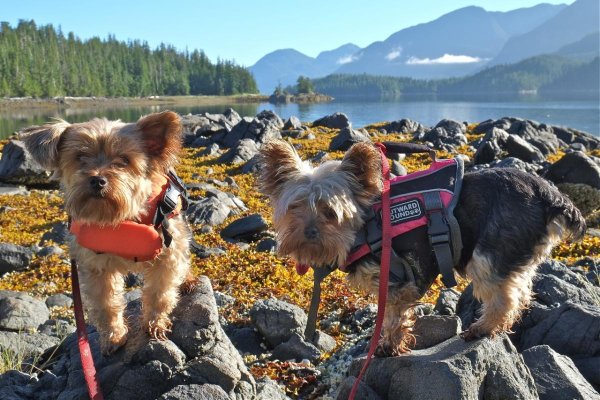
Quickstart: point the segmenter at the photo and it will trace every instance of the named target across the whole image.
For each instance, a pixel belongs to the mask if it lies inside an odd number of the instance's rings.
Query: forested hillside
[[[64,34],[50,25],[36,27],[35,21],[22,21],[14,28],[5,22],[0,23],[0,96],[27,96],[42,97],[65,96],[112,96],[185,95],[223,95],[258,92],[256,84],[248,70],[229,61],[218,60],[214,65],[202,51],[182,52],[171,46],[163,44],[156,49],[150,49],[147,43],[140,41],[121,42],[110,36],[104,41],[98,38],[82,41],[72,33]]]
[[[337,74],[313,80],[314,87],[317,92],[336,97],[385,97],[418,94],[465,95],[505,94],[510,95],[526,92],[539,92],[547,95],[573,97],[573,96],[598,97],[600,89],[598,85],[600,72],[598,68],[598,57],[590,61],[575,60],[556,55],[543,55],[530,58],[515,64],[493,66],[473,75],[462,78],[431,80],[420,80],[385,76],[357,75],[349,75]]]

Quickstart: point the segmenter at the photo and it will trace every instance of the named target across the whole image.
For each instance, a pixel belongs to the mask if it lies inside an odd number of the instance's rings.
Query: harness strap
[[[445,216],[443,204],[439,191],[432,191],[423,193],[425,208],[428,215],[428,235],[436,260],[439,269],[442,275],[442,281],[447,288],[457,286],[453,269],[454,264],[451,246],[450,229]]]
[[[71,259],[71,271],[72,289],[74,304],[74,310],[77,328],[78,344],[83,372],[90,399],[95,400],[103,400],[103,396],[100,385],[97,378],[96,372],[87,334],[83,312],[83,308],[80,294],[76,260]]]
[[[376,322],[369,349],[365,362],[358,376],[353,385],[349,398],[350,400],[354,400],[361,380],[367,369],[374,354],[380,339],[385,311],[385,306],[387,299],[391,254],[392,237],[391,232],[391,207],[390,190],[389,167],[385,153],[386,148],[382,143],[377,143],[382,159],[382,174],[383,178],[382,205],[382,247],[381,266],[379,280],[379,285],[378,308]]]
[[[153,221],[154,228],[157,230],[161,228],[163,234],[165,247],[169,247],[172,241],[172,236],[169,230],[170,223],[169,220],[169,215],[176,210],[180,199],[182,204],[181,210],[184,211],[187,209],[189,204],[187,195],[187,191],[184,184],[174,171],[170,170],[167,175],[169,179],[169,185],[162,199],[159,201]]]
[[[313,289],[311,297],[311,301],[304,336],[306,341],[312,342],[313,340],[316,329],[316,325],[318,314],[318,309],[320,304],[321,292],[321,282],[336,269],[334,267],[326,266],[324,267],[319,267],[313,268]]]

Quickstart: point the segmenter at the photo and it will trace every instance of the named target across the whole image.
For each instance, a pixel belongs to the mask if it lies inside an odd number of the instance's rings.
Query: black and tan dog
[[[465,174],[459,199],[454,214],[460,225],[463,248],[456,272],[473,280],[474,296],[483,303],[482,316],[462,335],[467,339],[508,331],[530,301],[532,294],[532,277],[539,263],[562,238],[579,239],[586,229],[584,218],[572,202],[551,184],[536,176],[512,169],[488,169]],[[290,257],[299,263],[315,267],[344,264],[355,239],[356,233],[364,225],[366,212],[382,193],[381,157],[376,147],[368,143],[355,144],[346,154],[342,161],[328,161],[315,168],[301,160],[291,145],[282,141],[272,141],[262,148],[260,189],[270,197],[274,209],[273,221],[277,236],[279,253]],[[410,333],[414,317],[411,309],[419,297],[419,292],[413,283],[390,286],[384,322],[384,334],[379,347],[380,354],[398,354],[407,351],[415,339]],[[376,294],[379,280],[379,260],[365,256],[347,275],[351,284]],[[401,255],[410,260],[410,253]],[[427,286],[433,283],[434,275]]]

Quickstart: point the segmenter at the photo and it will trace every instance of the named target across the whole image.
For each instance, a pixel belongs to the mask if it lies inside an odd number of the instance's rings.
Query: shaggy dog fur
[[[532,294],[532,277],[538,264],[563,237],[580,238],[585,230],[585,222],[577,208],[551,184],[541,178],[513,169],[490,169],[465,174],[461,194],[454,214],[460,224],[463,248],[459,264],[455,266],[455,271],[473,280],[474,296],[483,303],[482,316],[463,333],[464,339],[472,339],[509,330],[523,308],[528,307]],[[356,233],[364,224],[365,212],[382,193],[381,155],[372,144],[360,143],[353,146],[341,161],[328,161],[315,168],[301,160],[291,145],[283,141],[273,141],[265,145],[261,151],[262,162],[259,182],[262,192],[269,196],[274,209],[273,222],[277,236],[279,253],[290,257],[299,263],[315,267],[343,265],[354,241]],[[415,341],[411,331],[414,318],[412,309],[421,294],[413,284],[390,285],[383,328],[385,332],[379,344],[379,354],[398,354],[407,351]],[[378,294],[379,260],[372,257],[364,257],[348,275],[350,283],[374,294]],[[425,274],[426,286],[430,286],[438,274]],[[407,260],[414,259],[410,254],[398,254]]]
[[[103,119],[95,119],[82,123],[70,124],[64,121],[28,128],[20,135],[27,148],[39,165],[54,171],[54,177],[60,181],[64,194],[65,209],[69,216],[84,223],[113,226],[127,220],[138,220],[146,212],[145,207],[153,188],[174,164],[181,146],[181,123],[178,115],[172,112],[162,112],[143,117],[136,123],[129,124]],[[123,345],[127,340],[128,327],[124,318],[124,275],[131,271],[144,274],[142,326],[155,339],[165,339],[171,327],[170,314],[179,299],[179,287],[188,277],[188,290],[193,281],[189,273],[189,248],[190,232],[181,214],[172,219],[169,228],[174,240],[154,261],[135,262],[110,254],[98,254],[79,245],[73,237],[70,242],[71,256],[78,262],[82,292],[90,320],[99,330],[102,353],[108,355]]]

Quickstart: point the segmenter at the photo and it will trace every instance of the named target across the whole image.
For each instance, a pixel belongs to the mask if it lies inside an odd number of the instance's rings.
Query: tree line
[[[598,98],[600,92],[599,85],[600,70],[598,56],[591,60],[577,60],[555,55],[542,55],[523,60],[515,64],[494,66],[483,70],[473,75],[459,78],[423,80],[401,77],[375,76],[363,74],[353,75],[335,74],[311,80],[317,92],[336,97],[374,97],[378,98],[395,97],[403,95],[500,95],[504,94],[511,95],[526,92],[535,92],[546,95],[571,97],[578,96]]]
[[[258,92],[255,80],[247,69],[230,61],[220,60],[213,64],[202,51],[179,51],[173,46],[163,44],[152,50],[147,43],[137,40],[123,42],[110,35],[104,40],[97,38],[82,41],[71,32],[65,35],[51,25],[37,26],[35,22],[21,20],[14,29],[8,22],[0,22],[0,97],[22,97],[89,96],[128,97],[158,95],[226,95]]]

